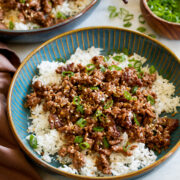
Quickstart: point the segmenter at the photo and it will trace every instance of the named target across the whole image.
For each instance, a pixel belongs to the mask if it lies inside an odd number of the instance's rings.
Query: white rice
[[[49,125],[48,118],[49,113],[43,111],[42,104],[37,106],[31,110],[31,116],[29,119],[31,120],[31,124],[28,129],[28,133],[33,133],[37,136],[38,147],[35,151],[39,154],[43,153],[42,159],[50,163],[53,155],[55,155],[61,164],[71,163],[72,161],[68,156],[64,157],[57,156],[57,153],[61,146],[65,143],[64,139],[64,135],[59,133],[56,129],[51,130]],[[154,152],[145,147],[145,143],[132,143],[137,145],[137,148],[131,151],[133,155],[128,157],[120,153],[111,153],[110,158],[112,175],[116,176],[119,175],[125,174],[129,172],[135,171],[148,165],[154,162],[157,158]],[[63,66],[67,64],[72,63],[86,65],[91,63],[92,56],[93,57],[101,54],[101,49],[92,47],[87,50],[82,50],[78,47],[76,51],[66,63],[66,64],[55,62],[43,61],[38,67],[39,71],[39,75],[33,78],[33,82],[40,80],[44,84],[51,84],[55,83],[60,84],[61,82],[61,75],[55,73],[55,69],[59,66]],[[157,101],[154,108],[155,108],[156,114],[161,114],[161,112],[176,112],[176,107],[180,105],[180,97],[174,97],[175,88],[173,84],[169,82],[157,73],[157,79],[154,83],[152,89],[157,95]],[[89,176],[106,176],[98,171],[95,165],[95,154],[93,155],[85,155],[85,165],[81,169],[79,173],[72,165],[65,165],[58,168],[68,172]],[[143,63],[147,62],[145,58],[135,54],[129,58],[125,55],[126,62],[120,63],[113,60],[113,56],[123,55],[114,53],[110,58],[109,62],[108,60],[109,65],[115,64],[120,67],[123,68],[127,67],[129,63],[128,59],[134,58],[141,61]],[[123,141],[120,145],[125,145],[128,140],[128,136],[125,132],[123,135]],[[142,69],[148,72],[148,66]],[[83,151],[84,155],[87,151]]]

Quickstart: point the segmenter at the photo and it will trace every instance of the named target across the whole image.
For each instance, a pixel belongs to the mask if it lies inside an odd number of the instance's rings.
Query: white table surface
[[[118,8],[123,7],[127,9],[132,13],[134,14],[133,24],[131,28],[130,29],[136,30],[137,27],[141,26],[138,21],[138,17],[140,13],[139,2],[139,0],[129,0],[129,4],[128,5],[124,5],[121,1],[122,0],[101,0],[100,4],[98,6],[90,16],[85,20],[79,24],[76,28],[80,28],[90,26],[110,26],[123,27],[123,24],[121,19],[117,18],[113,19],[109,19],[108,15],[109,15],[107,8],[109,5],[113,5],[117,7]],[[137,180],[180,180],[180,148],[171,158],[166,161],[163,165],[144,176],[140,178],[137,178]],[[37,43],[33,44],[6,44],[11,48],[20,56],[21,60],[22,61],[30,52],[41,44],[42,43]],[[180,58],[180,41],[173,40],[169,40],[158,36],[157,39],[167,46],[168,47]],[[53,175],[42,170],[36,167],[36,168],[39,173],[43,178],[43,180],[70,180],[70,178],[68,178],[58,175]],[[146,24],[145,23],[146,30],[147,28],[147,33],[154,33],[152,29]]]

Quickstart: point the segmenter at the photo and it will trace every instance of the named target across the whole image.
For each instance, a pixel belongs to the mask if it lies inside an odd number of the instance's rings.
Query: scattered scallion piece
[[[67,61],[63,58],[56,58],[55,61],[57,61],[65,63]]]
[[[134,114],[133,112],[133,115],[134,121],[136,125],[140,126],[139,120],[138,122],[135,112]]]
[[[62,76],[65,77],[66,75],[70,77],[74,75],[74,72],[70,71],[64,71],[63,73],[62,71]]]
[[[154,34],[149,34],[147,35],[153,38],[156,38],[156,35]]]
[[[134,86],[131,91],[133,93],[131,94],[136,94],[136,92],[138,88],[138,86]]]
[[[152,74],[156,72],[156,70],[154,66],[152,65],[149,69],[150,74]]]
[[[95,112],[95,117],[98,117],[102,115],[102,111],[98,110]]]
[[[100,70],[101,72],[105,72],[106,70],[106,68],[102,65],[100,65]]]
[[[140,32],[144,33],[146,30],[146,28],[144,27],[139,27],[136,29]]]
[[[121,20],[122,18],[122,17],[127,15],[128,13],[129,15],[129,11],[124,8],[120,8],[119,13]]]
[[[90,147],[89,143],[85,142],[83,142],[79,144],[79,147],[83,150],[90,148]]]
[[[82,128],[86,126],[87,122],[85,119],[81,118],[75,123],[78,125],[78,126]]]
[[[122,25],[125,27],[131,27],[132,25],[132,23],[130,22],[128,22]]]
[[[123,48],[122,52],[126,55],[128,56],[129,54],[129,50],[127,48]]]
[[[129,147],[129,142],[125,142],[127,143],[123,146],[123,149],[126,153],[127,152],[130,146]]]
[[[132,20],[134,17],[134,15],[132,14],[126,14],[123,20],[124,22]]]
[[[117,10],[115,6],[109,6],[108,9],[109,13],[110,11],[109,17],[112,18],[116,17],[120,14],[115,10]]]
[[[32,148],[35,149],[37,148],[37,140],[36,135],[35,137],[32,133],[29,138],[29,143]]]
[[[25,0],[20,0],[20,3],[25,3],[27,1]]]
[[[102,127],[93,127],[93,131],[97,132],[101,132],[104,131],[104,128]]]
[[[108,108],[112,107],[113,103],[113,100],[111,100],[107,101],[108,102],[104,105],[104,109],[110,109]]]
[[[150,103],[152,105],[156,104],[155,103],[155,99],[150,95],[149,96],[148,94],[147,99]]]
[[[73,99],[73,104],[78,105],[80,104],[80,97],[79,96],[75,96]]]
[[[13,30],[14,28],[14,23],[11,21],[9,21],[9,29]]]
[[[127,91],[124,91],[124,98],[127,100],[131,100],[132,98],[131,94]]]
[[[125,57],[125,55],[117,55],[119,56],[114,56],[113,58],[115,61],[122,62],[126,60]]]
[[[81,104],[77,105],[76,111],[81,113],[82,115],[84,113],[84,109],[83,105],[79,105]]]
[[[103,140],[103,144],[105,148],[109,148],[109,146],[110,146],[106,137],[104,137]]]
[[[83,141],[83,137],[81,136],[76,136],[74,140],[75,143],[82,143]]]
[[[109,61],[110,57],[108,56],[104,56],[104,60],[105,62]]]
[[[141,62],[137,60],[136,62],[135,60],[134,67],[137,71],[139,71],[141,70],[142,63]]]
[[[113,70],[119,70],[117,71],[122,70],[122,68],[117,66],[118,65],[112,65],[108,67],[108,69]]]
[[[63,19],[64,20],[68,18],[63,14],[63,13],[59,11],[56,15],[57,18],[59,19]]]
[[[88,64],[86,68],[88,70],[86,71],[91,71],[95,69],[95,65],[93,64]]]
[[[139,22],[142,24],[145,24],[145,20],[142,14],[140,16],[139,14],[138,20],[139,18]]]
[[[99,87],[90,87],[91,90],[99,90]]]
[[[133,67],[133,65],[132,64],[128,64],[128,67]]]

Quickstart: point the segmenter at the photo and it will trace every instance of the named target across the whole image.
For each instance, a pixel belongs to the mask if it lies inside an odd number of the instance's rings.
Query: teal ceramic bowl
[[[26,140],[28,124],[28,118],[29,112],[24,106],[25,98],[26,94],[30,92],[32,78],[38,73],[37,66],[42,60],[53,61],[57,58],[63,58],[68,59],[75,51],[77,47],[84,49],[86,49],[92,46],[103,48],[105,53],[111,50],[120,50],[127,48],[130,53],[136,53],[147,58],[147,63],[154,66],[164,77],[169,79],[176,87],[175,95],[180,95],[180,61],[173,52],[159,42],[145,35],[133,31],[111,27],[91,27],[76,30],[65,33],[55,37],[46,42],[29,54],[18,69],[12,81],[9,92],[8,99],[8,112],[10,125],[17,140],[22,149],[37,163],[57,173],[79,179],[120,179],[137,177],[146,173],[161,163],[174,153],[179,146],[180,133],[180,126],[172,135],[172,140],[169,148],[158,155],[158,160],[149,166],[134,172],[120,176],[97,178],[77,175],[64,172],[58,169],[59,164],[55,161],[49,164],[42,160],[40,156],[36,153],[35,153]],[[176,118],[180,119],[180,108],[178,108],[178,113],[172,118]],[[169,113],[168,116],[172,116]]]

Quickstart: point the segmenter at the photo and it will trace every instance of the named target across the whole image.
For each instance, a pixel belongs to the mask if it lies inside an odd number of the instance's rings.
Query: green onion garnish
[[[156,35],[154,34],[149,34],[147,35],[153,38],[156,38]]]
[[[83,137],[81,136],[76,136],[74,140],[75,143],[82,143],[83,141]]]
[[[90,148],[90,147],[89,143],[85,142],[81,143],[80,142],[79,146],[82,150]]]
[[[128,56],[129,54],[129,50],[126,48],[125,47],[122,51],[124,54]]]
[[[128,64],[128,67],[133,67],[133,65],[132,64]]]
[[[74,75],[74,72],[70,71],[64,71],[63,73],[62,71],[62,75],[64,78],[67,74],[69,78],[70,77]]]
[[[129,147],[129,142],[125,142],[127,143],[123,146],[123,149],[126,153],[127,151],[128,150],[130,146]]]
[[[108,102],[104,105],[104,109],[110,109],[108,108],[112,107],[113,103],[113,100],[111,100],[107,101]]]
[[[95,112],[95,117],[98,117],[102,115],[102,111],[98,110]]]
[[[25,3],[27,1],[25,0],[20,0],[20,3]]]
[[[100,65],[100,70],[101,72],[105,72],[106,70],[106,68],[102,65]]]
[[[146,28],[142,27],[138,27],[137,29],[138,31],[143,33],[144,32],[146,31]]]
[[[80,104],[80,97],[79,96],[75,96],[73,99],[73,104],[78,105]]]
[[[110,146],[106,137],[104,137],[103,140],[103,144],[105,148],[109,148],[109,146]]]
[[[128,22],[122,25],[125,27],[131,27],[132,25],[132,23],[130,22]]]
[[[85,119],[81,118],[75,123],[78,125],[78,126],[82,128],[86,126],[87,122]]]
[[[113,58],[115,61],[122,62],[126,60],[125,56],[123,55],[119,55],[121,56],[114,56]]]
[[[99,90],[99,87],[90,87],[91,90]]]
[[[108,56],[104,56],[104,62],[105,62],[109,61],[110,57]]]
[[[29,139],[29,143],[32,148],[35,149],[37,148],[37,140],[36,136],[35,136],[32,134],[31,134]]]
[[[134,121],[136,125],[140,126],[140,125],[139,121],[138,121],[135,113],[133,113]]]
[[[124,96],[126,100],[131,100],[132,98],[131,94],[127,91],[124,91]]]
[[[14,28],[14,23],[11,21],[9,21],[9,29],[13,30]]]
[[[152,105],[156,104],[155,103],[155,99],[150,95],[149,96],[148,94],[147,99],[150,103]]]
[[[93,64],[88,64],[86,68],[88,70],[86,71],[91,71],[95,69],[95,65]]]
[[[101,132],[104,131],[104,128],[102,127],[93,127],[93,131],[97,132]]]
[[[119,13],[116,11],[116,7],[114,6],[110,6],[109,5],[108,10],[110,13],[109,17],[112,18],[117,17]]]
[[[57,61],[65,63],[67,61],[63,58],[56,58],[55,61]]]
[[[156,72],[156,70],[154,66],[152,65],[149,69],[150,74],[152,74]]]
[[[145,24],[145,20],[143,16],[144,15],[139,15],[138,20],[139,18],[139,22],[142,24]]]
[[[118,70],[116,71],[122,70],[122,68],[117,66],[118,65],[112,65],[108,67],[108,69],[113,70]]]
[[[134,68],[138,70],[139,71],[142,65],[143,64],[139,61],[136,61],[134,64]]]
[[[83,105],[79,105],[81,104],[77,105],[76,111],[81,113],[82,115],[84,113],[84,109]]]
[[[125,16],[123,20],[124,22],[132,20],[134,17],[134,15],[132,14],[129,14],[125,15]]]
[[[136,92],[138,88],[138,86],[134,86],[131,90],[132,94],[136,94]]]
[[[56,18],[60,19],[64,19],[64,20],[68,18],[61,12],[59,12],[56,14]]]

